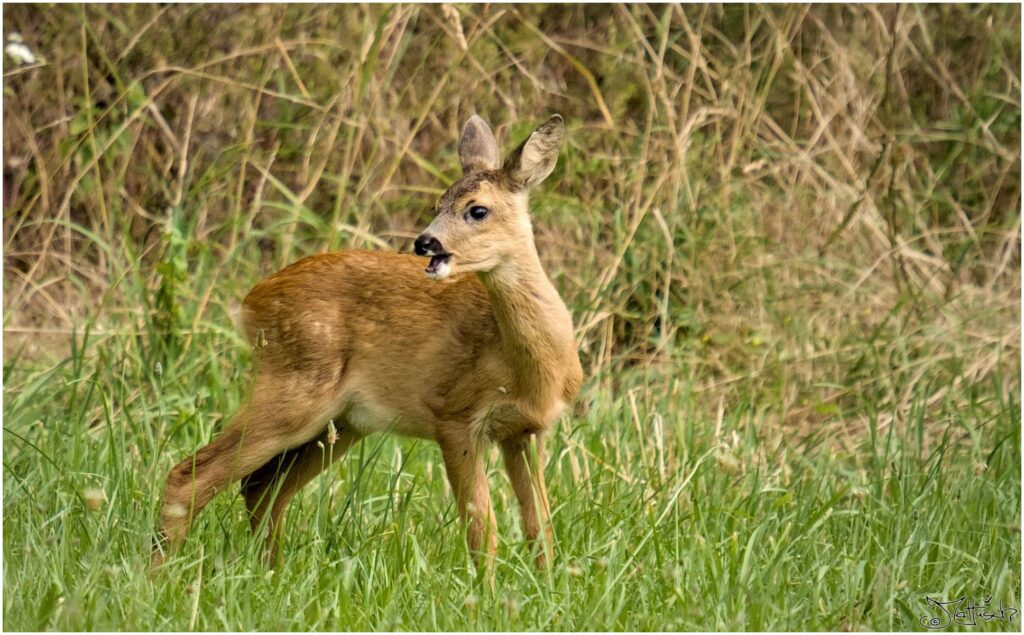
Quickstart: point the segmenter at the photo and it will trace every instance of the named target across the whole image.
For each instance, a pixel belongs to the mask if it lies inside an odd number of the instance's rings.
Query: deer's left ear
[[[474,114],[465,125],[458,149],[460,163],[465,175],[476,172],[497,169],[499,165],[498,147],[492,131],[482,118]]]
[[[503,169],[513,182],[523,189],[528,189],[542,182],[554,169],[564,136],[564,123],[561,115],[555,115],[539,127],[517,148],[511,154],[504,164]]]

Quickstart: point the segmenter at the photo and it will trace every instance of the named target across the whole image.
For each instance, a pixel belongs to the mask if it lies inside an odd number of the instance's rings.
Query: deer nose
[[[416,239],[414,243],[415,253],[420,256],[434,255],[444,253],[440,242],[435,237],[424,234]]]

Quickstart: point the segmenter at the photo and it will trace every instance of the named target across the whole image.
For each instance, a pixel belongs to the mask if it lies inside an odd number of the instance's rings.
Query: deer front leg
[[[497,531],[495,518],[491,503],[485,469],[484,452],[485,448],[466,431],[458,431],[450,434],[442,434],[438,441],[442,451],[448,477],[455,495],[460,516],[466,527],[468,547],[476,562],[478,569],[483,565],[489,577],[493,575],[493,564],[497,551]]]
[[[528,543],[536,550],[536,564],[538,568],[544,568],[552,558],[553,540],[553,533],[550,521],[550,509],[544,479],[544,464],[542,439],[541,435],[526,435],[503,441],[501,447],[505,466],[520,506],[524,533]]]

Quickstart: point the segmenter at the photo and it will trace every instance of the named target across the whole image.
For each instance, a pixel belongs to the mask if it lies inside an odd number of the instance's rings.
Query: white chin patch
[[[452,259],[450,255],[432,257],[426,269],[427,276],[435,280],[442,280],[446,278],[450,275],[452,266]]]

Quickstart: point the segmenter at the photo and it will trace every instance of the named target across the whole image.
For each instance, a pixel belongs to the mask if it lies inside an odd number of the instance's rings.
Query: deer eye
[[[487,217],[489,213],[489,209],[482,206],[476,205],[471,207],[470,207],[466,214],[467,219],[471,219],[475,221],[480,221]]]

